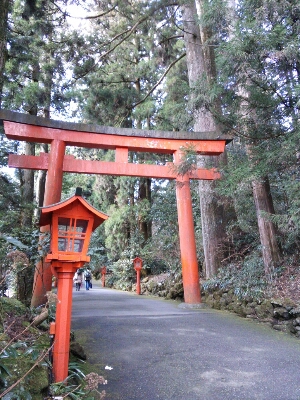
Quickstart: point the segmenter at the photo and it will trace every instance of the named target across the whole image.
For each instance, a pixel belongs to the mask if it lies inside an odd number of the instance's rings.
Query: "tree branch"
[[[98,60],[94,62],[93,66],[82,75],[75,79],[77,80],[81,78],[93,70],[100,61],[111,53],[124,42],[127,38],[131,36],[132,33],[137,27],[139,25],[143,22],[148,19],[148,15],[146,16],[145,16],[137,22],[136,23],[133,27],[118,34],[107,43],[104,45],[106,46],[112,43],[121,36],[125,34],[126,34],[123,38],[110,49],[103,54],[99,56]]]
[[[167,41],[174,39],[183,38],[183,35],[175,35],[165,38],[158,43],[159,45]]]
[[[84,17],[75,17],[69,16],[73,18],[86,20],[91,19],[95,19],[101,17],[102,17],[108,14],[112,11],[116,9],[116,6],[115,6],[110,9],[102,13],[97,14],[93,15],[88,15]]]
[[[132,109],[144,102],[157,87],[162,81],[174,65],[180,60],[186,56],[186,53],[183,53],[182,55],[172,62],[155,85],[154,85],[144,97],[144,98],[139,101],[132,106],[131,109]]]

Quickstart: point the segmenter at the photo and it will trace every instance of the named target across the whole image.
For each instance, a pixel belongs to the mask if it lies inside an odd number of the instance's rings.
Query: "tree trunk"
[[[271,273],[274,268],[279,265],[281,258],[281,251],[276,238],[276,228],[273,222],[267,216],[275,213],[272,196],[268,176],[260,176],[252,181],[252,188],[255,205],[262,252],[265,273],[267,274]],[[242,103],[241,112],[243,118],[245,113],[253,116],[253,120],[255,121],[255,110],[250,108],[247,99],[249,94],[241,90],[240,91],[244,96],[244,102]],[[255,140],[253,143],[249,143],[246,147],[247,154],[249,161],[255,169],[255,162],[253,159],[253,154],[255,151]]]
[[[151,204],[151,179],[149,178],[140,178],[139,183],[139,201],[146,200],[144,199],[148,200]],[[148,221],[143,218],[143,216],[139,216],[139,230],[142,234],[145,242],[151,237],[151,225],[152,227],[151,221]]]
[[[32,229],[34,213],[34,178],[35,174],[34,170],[26,169],[22,171],[22,183],[21,192],[23,207],[23,211],[21,217],[21,226],[28,230]],[[34,272],[34,268],[26,268],[22,273],[18,273],[18,285],[19,289],[18,292],[19,300],[26,304],[30,303],[33,289]],[[35,1],[26,1],[24,5],[24,10],[22,16],[24,20],[27,20],[34,15],[35,9]],[[32,66],[32,74],[31,78],[33,82],[39,82],[40,76],[40,68],[38,60],[34,60]],[[35,155],[35,143],[30,143],[26,142],[25,147],[25,155]],[[32,104],[28,104],[28,111],[30,115],[36,116],[38,112],[37,104],[34,101]]]
[[[42,207],[44,204],[45,187],[46,181],[47,171],[45,170],[39,170],[37,179],[36,188],[36,202],[38,206],[38,207]],[[43,144],[42,143],[41,148],[44,151],[42,152],[48,153],[49,151],[48,144]]]
[[[4,71],[7,55],[7,25],[9,6],[10,0],[1,0],[0,9],[0,109],[1,107],[2,93],[4,81]]]
[[[215,190],[215,183],[212,181],[204,181],[199,181],[199,190],[201,214],[203,243],[205,262],[205,272],[206,278],[213,276],[217,271],[221,264],[223,257],[224,251],[222,243],[225,236],[225,227],[224,208]],[[209,80],[214,79],[215,69],[215,65],[214,54],[207,45],[205,52],[201,37],[207,38],[207,32],[200,33],[199,25],[196,23],[197,11],[195,3],[190,3],[183,7],[184,14],[184,36],[186,47],[189,84],[192,89],[202,77]],[[216,131],[219,129],[216,124],[211,113],[206,108],[202,107],[194,110],[194,131]],[[226,163],[226,154],[216,157],[200,156],[198,161],[199,168],[216,167],[221,163]]]
[[[151,204],[151,178],[139,178],[139,182],[138,201],[148,200]],[[152,229],[152,221],[146,221],[143,215],[138,215],[138,223],[139,231],[143,237],[145,242],[151,237]],[[140,80],[135,81],[135,86],[138,96],[141,96],[141,91]],[[140,163],[147,160],[147,154],[139,153],[138,156]],[[136,124],[138,129],[142,129],[142,124],[140,120],[137,120]],[[137,48],[139,48],[137,41],[136,43]],[[150,128],[148,124],[148,130]],[[135,61],[138,63],[138,60]]]
[[[254,180],[252,183],[253,193],[256,209],[258,225],[264,265],[266,274],[269,274],[275,267],[279,265],[281,258],[281,252],[276,239],[276,229],[274,224],[265,214],[275,214],[268,177],[264,177],[259,180]]]
[[[34,188],[34,171],[32,170],[25,169],[22,174],[23,180],[21,193],[22,193],[23,210],[21,218],[21,225],[28,228],[31,228],[33,220],[33,215],[34,209],[33,211]],[[35,143],[25,143],[25,154],[30,156],[35,154]]]

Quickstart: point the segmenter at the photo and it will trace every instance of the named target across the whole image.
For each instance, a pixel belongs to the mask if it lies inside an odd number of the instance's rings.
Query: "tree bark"
[[[22,183],[21,192],[23,207],[23,211],[21,217],[21,226],[28,230],[32,229],[33,224],[34,210],[33,203],[34,205],[34,176],[35,172],[32,170],[26,169],[22,171]],[[32,295],[34,275],[34,268],[26,268],[22,274],[18,273],[19,291],[19,300],[26,304],[30,304]],[[36,9],[35,6],[36,1],[25,1],[22,17],[26,21],[32,16],[33,16]],[[39,60],[34,60],[32,66],[32,74],[31,79],[35,82],[39,82],[40,76],[40,71]],[[26,142],[25,147],[25,155],[35,155],[35,143],[30,143]],[[28,104],[28,111],[30,115],[37,115],[38,111],[37,103],[33,102]]]
[[[139,184],[138,182],[139,187],[138,192],[138,201],[147,200],[151,203],[151,178],[139,178]],[[152,221],[145,221],[144,215],[138,215],[138,223],[139,231],[143,237],[145,242],[151,237],[152,231]],[[135,87],[139,98],[141,94],[141,87],[139,79],[135,83]],[[147,160],[147,154],[140,153],[138,154],[139,162],[143,162],[143,161]],[[142,124],[140,120],[137,120],[137,128],[142,130]],[[139,51],[139,45],[136,40],[136,46]],[[147,128],[150,129],[149,125]],[[138,63],[138,60],[135,61]]]
[[[274,223],[268,219],[267,214],[275,214],[268,177],[264,177],[259,180],[255,180],[252,182],[253,194],[256,208],[258,225],[262,250],[263,260],[266,274],[269,274],[275,267],[279,265],[281,258],[281,254],[276,237],[276,229]]]
[[[33,220],[33,215],[34,209],[33,211],[34,188],[34,171],[25,169],[22,174],[22,178],[23,178],[21,194],[22,194],[23,210],[21,218],[21,225],[25,227],[31,228]],[[35,144],[26,142],[25,147],[25,155],[35,155]]]
[[[212,181],[199,181],[199,189],[202,229],[204,255],[205,259],[205,274],[207,279],[213,276],[221,265],[221,261],[224,256],[224,249],[222,243],[225,237],[225,227],[224,208],[215,190],[215,183]],[[184,29],[185,31],[184,36],[186,47],[189,84],[192,89],[202,77],[209,80],[214,79],[215,71],[215,66],[214,53],[210,50],[209,46],[204,47],[201,38],[206,41],[208,32],[200,31],[199,26],[196,22],[197,13],[196,4],[191,2],[183,7]],[[194,110],[194,131],[217,131],[219,128],[216,124],[212,115],[208,109],[202,107]],[[221,163],[226,163],[226,154],[218,157],[201,156],[198,160],[198,166],[201,168],[216,167]]]
[[[145,200],[149,201],[150,204],[151,202],[151,179],[149,178],[140,178],[139,183],[139,201]],[[151,236],[151,229],[152,225],[151,221],[145,221],[145,219],[141,216],[139,216],[139,229],[143,236],[145,243]]]
[[[8,16],[9,6],[10,0],[1,0],[0,9],[0,109],[1,107],[2,93],[4,81],[4,70],[7,57],[7,26]]]
[[[42,207],[44,204],[45,187],[46,181],[47,171],[41,170],[39,170],[37,179],[36,188],[36,202],[38,206],[38,207]],[[41,144],[41,149],[46,153],[50,152],[47,144],[43,144],[42,146]]]
[[[279,247],[276,235],[277,231],[275,226],[268,216],[276,213],[275,212],[268,175],[264,176],[258,176],[251,182],[256,211],[263,260],[265,273],[267,274],[271,273],[273,269],[279,265],[282,256],[280,247]],[[248,101],[248,93],[241,89],[239,94],[243,95],[244,101],[242,102],[241,113],[241,118],[244,118],[244,115],[252,115],[255,122],[256,119],[255,109],[252,109]],[[247,144],[246,149],[249,162],[255,168],[256,161],[254,161],[253,155],[255,151],[256,141]]]

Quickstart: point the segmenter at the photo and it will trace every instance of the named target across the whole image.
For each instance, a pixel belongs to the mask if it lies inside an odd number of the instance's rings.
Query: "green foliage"
[[[128,245],[128,241],[130,229],[130,220],[132,216],[131,206],[125,206],[121,208],[117,208],[116,206],[110,206],[109,213],[110,217],[105,224],[106,241],[105,242],[106,247],[110,250],[110,258],[115,259],[125,250]]]
[[[70,399],[77,400],[85,399],[83,400],[99,400],[105,398],[105,391],[99,392],[98,387],[100,384],[105,385],[107,382],[103,377],[93,372],[86,375],[82,372],[81,367],[78,363],[69,363],[69,375],[65,381],[51,384],[50,387],[50,392],[51,396],[62,396]]]
[[[193,123],[192,113],[188,111],[187,103],[188,95],[190,91],[188,82],[186,61],[183,59],[171,69],[170,73],[167,75],[164,87],[164,92],[165,96],[161,105],[154,116],[154,125],[160,127],[160,129],[172,131],[188,131],[192,129]],[[179,41],[175,43],[179,47],[179,51],[183,51],[182,46],[184,44]]]
[[[180,268],[180,254],[178,232],[178,228],[177,211],[175,189],[175,182],[170,181],[161,183],[157,182],[153,192],[151,209],[149,214],[153,224],[153,230],[152,235],[142,252],[143,258],[147,258],[147,265],[151,266],[151,271],[162,272],[165,270],[175,271]]]
[[[264,271],[263,263],[259,253],[252,253],[250,256],[246,257],[243,262],[238,265],[236,264],[231,264],[219,270],[216,276],[206,281],[202,284],[204,290],[211,291],[218,289],[226,291],[232,289],[237,297],[241,299],[247,296],[251,296],[257,299],[263,298],[265,294],[265,290],[267,286],[267,280]]]
[[[117,261],[111,264],[110,268],[109,268],[112,274],[107,281],[109,285],[113,284],[117,288],[123,290],[130,290],[133,282],[135,278],[136,274],[133,267],[133,258],[130,257],[130,253],[128,251],[124,251],[120,259]]]
[[[48,384],[48,367],[47,358],[49,343],[48,335],[44,334],[26,323],[26,319],[29,318],[29,312],[19,303],[20,312],[18,313],[16,305],[16,300],[1,298],[1,314],[4,310],[6,321],[1,321],[0,338],[0,388],[3,395],[3,399],[21,399],[36,400],[40,397],[43,390],[47,388]]]
[[[37,113],[50,112],[50,103],[53,110],[57,110],[63,113],[65,102],[69,100],[67,96],[68,80],[66,76],[68,65],[62,57],[66,51],[66,46],[69,42],[69,36],[66,24],[66,16],[59,7],[48,1],[38,1],[34,2],[34,8],[27,7],[30,2],[15,1],[9,20],[10,28],[8,31],[8,59],[5,72],[6,79],[3,92],[2,107],[17,110],[22,110],[33,114]]]
[[[108,260],[107,249],[105,246],[105,237],[104,226],[100,226],[93,234],[91,240],[88,253],[91,257],[91,261],[90,261],[89,265],[94,274],[99,273],[99,269],[103,266],[105,266],[108,264]]]
[[[14,315],[19,316],[25,314],[26,308],[21,302],[14,298],[0,297],[0,305],[1,315],[4,316],[5,314],[9,314],[14,313]],[[3,322],[2,320],[1,323]]]
[[[179,163],[175,166],[174,167],[175,170],[178,175],[183,176],[186,174],[190,173],[192,174],[197,168],[197,154],[195,150],[195,146],[193,144],[189,144],[180,149],[182,153],[182,155]]]

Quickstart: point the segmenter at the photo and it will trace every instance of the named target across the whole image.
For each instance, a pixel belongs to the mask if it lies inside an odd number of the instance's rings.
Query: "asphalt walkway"
[[[300,400],[300,340],[283,333],[277,332],[266,326],[240,318],[229,313],[207,309],[194,310],[183,308],[181,303],[103,288],[97,283],[90,291],[82,290],[73,294],[72,330],[79,336],[85,338],[84,347],[90,362],[95,364],[95,371],[104,376],[108,380],[108,384],[100,388],[107,391],[106,399],[119,400],[232,400],[236,399],[245,400]]]

